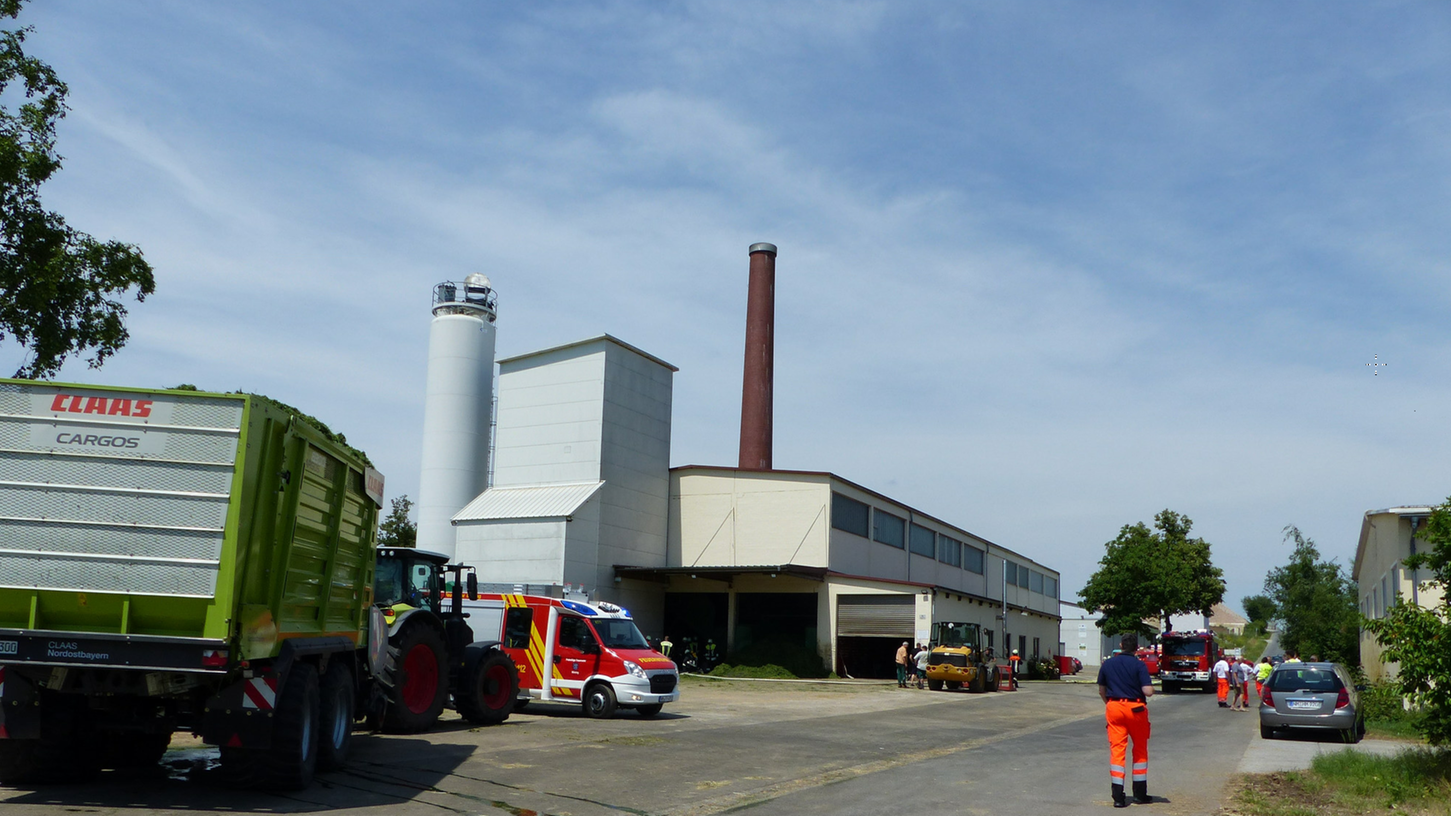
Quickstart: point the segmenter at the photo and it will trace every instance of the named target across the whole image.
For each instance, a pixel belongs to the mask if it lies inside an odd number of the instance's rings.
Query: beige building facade
[[[1407,569],[1403,560],[1427,546],[1415,537],[1434,508],[1428,506],[1403,506],[1365,512],[1351,577],[1359,587],[1361,613],[1368,618],[1382,618],[1397,598],[1429,608],[1440,603],[1442,596],[1440,590],[1427,588],[1422,582],[1428,577],[1423,571]],[[1397,665],[1381,663],[1381,649],[1373,636],[1362,630],[1360,640],[1362,666],[1371,681],[1395,677]]]

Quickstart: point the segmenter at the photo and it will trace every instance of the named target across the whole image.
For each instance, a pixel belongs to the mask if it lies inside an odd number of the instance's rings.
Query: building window
[[[1057,579],[1051,576],[1044,576],[1044,581],[1045,585],[1044,594],[1048,597],[1054,599],[1058,599],[1058,583]]]
[[[1017,585],[1021,588],[1028,589],[1030,584],[1029,581],[1030,570],[1024,566],[1019,566],[1017,572]]]
[[[944,535],[938,535],[938,559],[943,563],[953,566],[961,566],[961,542]]]
[[[972,572],[979,574],[983,574],[984,570],[984,552],[971,546],[963,545],[963,549],[962,567]]]
[[[905,549],[906,520],[880,510],[876,510],[873,514],[873,539],[878,542],[886,544],[901,549]]]
[[[1005,562],[1006,578],[1006,584],[1009,586],[1016,586],[1017,582],[1017,565],[1011,562]]]
[[[832,527],[865,538],[869,537],[869,518],[870,514],[868,505],[850,498],[838,493],[832,493]]]
[[[990,629],[986,629],[984,632],[985,641],[984,641],[986,649],[992,649],[994,644],[994,630]]]
[[[1025,635],[1019,635],[1018,638],[1020,656],[1026,658],[1027,642]]]
[[[1044,575],[1038,572],[1034,571],[1030,573],[1030,591],[1042,594],[1044,589]]]
[[[1380,612],[1380,604],[1378,590],[1373,587],[1371,597],[1371,603],[1374,613],[1374,617],[1378,618],[1381,617]]]
[[[910,552],[932,558],[936,556],[935,539],[935,532],[921,525],[913,524],[910,527]]]
[[[1032,655],[1035,659],[1040,657],[1040,637],[1033,637],[1033,648]]]

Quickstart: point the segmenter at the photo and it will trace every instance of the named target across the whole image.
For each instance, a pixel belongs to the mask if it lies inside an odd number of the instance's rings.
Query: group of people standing
[[[1217,682],[1218,706],[1235,711],[1249,711],[1253,701],[1262,698],[1264,683],[1274,668],[1268,657],[1262,657],[1258,666],[1245,658],[1227,658],[1222,656],[1212,669]]]
[[[909,650],[910,641],[904,641],[897,650],[895,658],[898,688],[905,688],[913,686],[919,689],[924,687],[926,673],[930,652],[923,644],[917,643],[915,651]]]

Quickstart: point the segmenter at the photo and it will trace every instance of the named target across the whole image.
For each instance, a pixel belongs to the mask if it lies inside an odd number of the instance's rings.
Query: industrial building
[[[934,621],[977,622],[1000,658],[1017,648],[1025,658],[1059,652],[1059,573],[932,515],[831,473],[772,469],[772,418],[775,246],[751,246],[740,453],[738,467],[669,467],[674,366],[613,336],[604,335],[500,360],[491,481],[487,448],[488,388],[449,388],[445,381],[493,356],[494,300],[460,314],[453,290],[436,289],[429,366],[419,543],[478,566],[480,581],[612,601],[630,610],[646,634],[715,641],[729,653],[754,646],[809,649],[840,674],[889,677],[893,654],[901,641],[928,642]],[[483,431],[466,438],[467,458],[445,444],[444,435],[469,422]],[[422,507],[448,509],[453,534],[440,533],[430,514],[430,535],[424,533]]]
[[[1103,616],[1103,612],[1089,612],[1080,605],[1068,602],[1061,602],[1060,607],[1061,624],[1060,629],[1060,639],[1064,654],[1078,659],[1083,665],[1085,671],[1094,670],[1120,646],[1116,641],[1117,636],[1103,631],[1098,625]]]
[[[1441,603],[1442,595],[1439,589],[1423,586],[1421,581],[1428,576],[1404,566],[1404,559],[1417,553],[1425,544],[1417,540],[1417,534],[1435,508],[1423,505],[1396,507],[1367,511],[1364,515],[1351,575],[1359,588],[1361,614],[1368,618],[1381,618],[1396,599],[1430,608]],[[1373,636],[1362,629],[1360,635],[1361,663],[1368,678],[1373,681],[1394,678],[1397,673],[1397,663],[1383,664],[1380,659],[1381,648]]]

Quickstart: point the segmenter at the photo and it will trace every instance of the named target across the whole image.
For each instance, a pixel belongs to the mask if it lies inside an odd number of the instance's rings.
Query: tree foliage
[[[1274,618],[1276,613],[1276,606],[1274,600],[1265,595],[1255,595],[1242,598],[1242,606],[1250,623],[1255,625],[1258,631],[1265,631],[1270,620]]]
[[[390,512],[379,525],[378,547],[402,547],[411,548],[416,547],[417,526],[409,517],[413,504],[406,494],[392,499]]]
[[[1158,619],[1167,627],[1170,615],[1191,612],[1207,614],[1213,605],[1222,601],[1225,590],[1223,572],[1212,564],[1210,545],[1201,538],[1189,538],[1193,523],[1188,517],[1166,509],[1155,516],[1153,531],[1142,522],[1124,526],[1115,540],[1105,543],[1106,552],[1097,570],[1080,593],[1087,611],[1104,613],[1097,625],[1108,634],[1131,633],[1152,637],[1153,629],[1144,621]]]
[[[1324,660],[1359,666],[1359,613],[1356,586],[1345,569],[1335,561],[1322,558],[1313,540],[1305,536],[1292,524],[1284,530],[1284,540],[1294,545],[1288,563],[1269,571],[1263,588],[1275,605],[1275,618],[1282,623],[1279,642],[1284,649],[1298,652],[1305,657],[1317,655]]]
[[[0,98],[15,97],[21,104],[14,110],[0,105],[0,342],[9,336],[28,350],[27,360],[14,375],[29,378],[53,376],[69,356],[90,352],[90,366],[99,367],[128,341],[123,300],[132,291],[139,302],[154,291],[153,271],[137,247],[117,241],[99,241],[70,227],[60,215],[43,208],[38,188],[61,167],[62,158],[56,151],[56,127],[67,111],[67,88],[50,66],[24,52],[23,43],[32,28],[0,29]],[[0,17],[17,18],[24,0],[0,0]]]
[[[1414,570],[1428,569],[1432,575],[1423,585],[1421,597],[1429,597],[1427,590],[1440,589],[1440,601],[1430,608],[1408,603],[1398,597],[1381,619],[1363,619],[1362,624],[1376,639],[1382,648],[1381,661],[1399,663],[1396,679],[1402,693],[1421,709],[1422,716],[1415,721],[1415,726],[1433,746],[1451,744],[1451,498],[1434,510],[1417,537],[1431,548],[1405,559],[1405,566]]]

